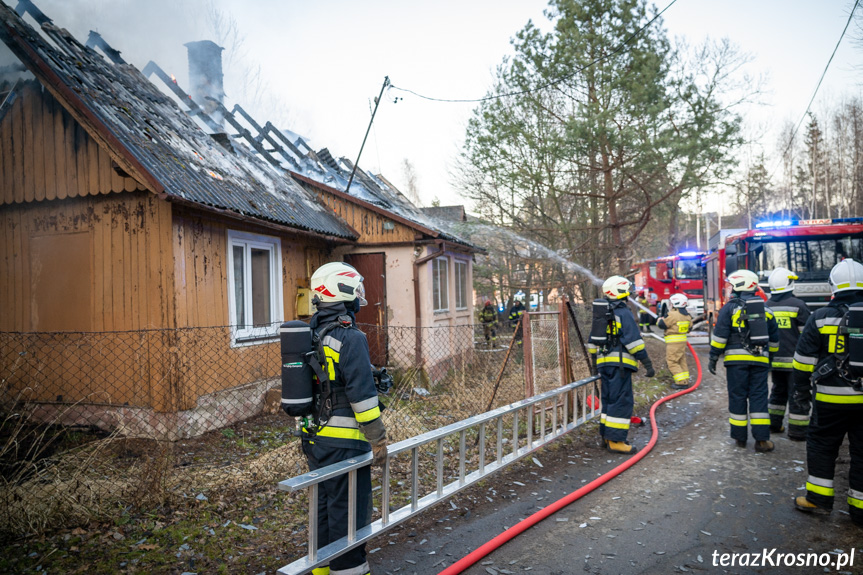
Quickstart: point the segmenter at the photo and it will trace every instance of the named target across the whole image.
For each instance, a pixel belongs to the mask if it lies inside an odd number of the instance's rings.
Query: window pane
[[[433,309],[436,310],[440,309],[440,288],[439,265],[439,260],[433,260],[432,265],[432,295]]]
[[[440,309],[444,310],[449,309],[448,298],[448,260],[444,259],[440,259],[440,275],[441,279],[440,282],[441,304]]]
[[[456,262],[455,266],[456,276],[456,307],[461,309],[467,307],[467,264],[460,262]]]
[[[244,250],[243,246],[235,246],[233,248],[233,270],[234,292],[236,319],[236,325],[240,327],[245,327],[245,299],[244,288],[245,284],[244,277]]]
[[[271,250],[252,248],[251,253],[252,306],[252,313],[254,326],[263,326],[272,323],[271,294]]]

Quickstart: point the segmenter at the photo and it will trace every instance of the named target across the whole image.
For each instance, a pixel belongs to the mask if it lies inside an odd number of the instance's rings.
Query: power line
[[[828,70],[853,18],[854,13],[860,1],[861,0],[855,0],[855,4],[852,8],[845,26],[820,77],[812,96],[800,120],[797,124],[790,137],[787,145],[775,167],[771,172],[768,181],[771,180],[783,159],[788,153],[793,143],[798,131],[808,114]]]
[[[577,74],[623,51],[624,47],[637,37],[657,20],[673,5],[678,1],[672,0],[665,8],[658,13],[649,21],[617,46],[613,51],[596,59],[584,66],[580,68],[574,73],[546,83],[535,88],[511,92],[475,99],[448,99],[431,97],[420,94],[412,90],[391,85],[391,88],[397,90],[408,93],[423,99],[431,101],[449,103],[476,103],[508,97],[522,95],[540,91],[547,89],[573,77]]]

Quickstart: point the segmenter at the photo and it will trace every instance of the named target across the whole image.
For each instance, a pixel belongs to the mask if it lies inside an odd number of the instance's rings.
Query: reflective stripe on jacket
[[[686,311],[679,308],[672,308],[666,317],[659,319],[657,323],[658,327],[665,330],[665,342],[670,343],[687,342],[687,334],[691,328],[691,317]]]
[[[723,354],[725,364],[730,363],[752,365],[770,365],[769,353],[775,353],[779,348],[779,336],[777,324],[772,312],[769,308],[765,308],[765,312],[768,329],[768,348],[759,353],[753,349],[747,349],[744,344],[743,331],[744,326],[741,317],[742,303],[737,299],[727,302],[720,311],[717,317],[711,340],[710,357],[718,357]],[[740,299],[746,300],[759,297],[752,294],[744,294]]]
[[[314,438],[304,434],[303,440],[309,440],[336,447],[355,448],[370,450],[370,445],[358,427],[379,418],[381,414],[377,391],[372,373],[368,343],[365,335],[357,329],[339,326],[328,332],[322,340],[326,366],[337,404],[325,426],[319,428]],[[335,320],[341,315],[350,315],[354,326],[354,317],[346,311],[344,304],[323,307],[321,305],[309,325],[315,330]],[[337,400],[346,398],[348,406]]]
[[[799,337],[810,315],[810,311],[804,301],[794,296],[792,291],[771,296],[767,303],[775,318],[779,329],[779,349],[773,359],[772,366],[773,370],[793,371],[793,358]]]
[[[828,305],[813,312],[809,317],[799,338],[793,359],[794,378],[793,383],[795,393],[804,401],[810,401],[812,393],[811,376],[823,362],[827,362],[831,357],[845,349],[845,335],[839,334],[839,328],[844,312],[840,306],[863,302],[863,291],[854,291],[837,294]],[[834,373],[817,381],[815,387],[815,401],[856,408],[863,405],[863,391],[855,391],[850,382]]]
[[[626,304],[626,300],[619,300],[609,303],[615,314],[615,328],[617,332],[619,341],[608,353],[599,353],[596,345],[588,344],[588,352],[597,355],[597,365],[616,366],[622,366],[633,371],[638,371],[638,361],[642,361],[649,356],[645,349],[645,345],[633,316]]]

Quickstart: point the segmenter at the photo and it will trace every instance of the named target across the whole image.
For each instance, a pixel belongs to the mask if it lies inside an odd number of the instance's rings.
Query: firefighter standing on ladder
[[[333,393],[332,404],[326,421],[312,433],[303,427],[302,447],[311,471],[373,451],[373,464],[382,465],[386,460],[387,440],[371,365],[368,343],[364,334],[356,328],[354,314],[366,303],[362,276],[350,265],[340,262],[324,264],[312,275],[311,284],[317,309],[309,325],[317,333],[325,333],[321,342]],[[349,474],[344,474],[320,483],[318,495],[318,547],[323,547],[346,536],[348,531]],[[366,575],[371,573],[363,544],[331,560],[328,567],[313,569],[313,575]],[[356,488],[356,525],[358,529],[370,523],[372,508],[370,466],[357,469]],[[339,327],[325,329],[336,321]]]
[[[768,374],[770,366],[770,356],[779,350],[779,336],[776,322],[770,310],[763,307],[763,300],[754,294],[758,286],[758,278],[754,272],[744,269],[731,273],[727,279],[732,288],[732,298],[720,309],[712,335],[708,369],[715,376],[719,356],[724,354],[728,394],[730,434],[739,447],[746,448],[748,435],[747,426],[751,426],[752,435],[755,440],[755,451],[768,452],[774,450],[774,444],[770,440],[770,420],[767,412],[768,398]],[[747,302],[760,303],[764,317],[747,319]],[[757,327],[752,323],[767,321],[758,331],[766,337],[760,347],[751,338]]]
[[[588,349],[595,359],[598,372],[602,380],[601,393],[602,410],[600,416],[600,433],[603,444],[608,451],[616,453],[633,454],[637,452],[637,448],[626,441],[631,422],[634,403],[632,384],[632,373],[637,371],[639,360],[644,365],[647,377],[653,377],[655,373],[634,318],[626,304],[630,289],[630,282],[622,276],[612,276],[603,283],[602,290],[614,314],[613,325],[609,326],[614,340],[605,353],[601,352],[596,345],[589,344]]]
[[[688,297],[680,293],[670,296],[671,309],[666,316],[657,320],[657,326],[665,331],[666,355],[668,367],[673,376],[672,388],[678,390],[689,388],[689,374],[686,356],[687,335],[691,328],[691,318],[686,309]]]
[[[784,431],[783,423],[789,399],[793,368],[793,357],[798,340],[811,312],[804,301],[795,297],[793,281],[799,278],[786,268],[778,267],[772,271],[768,277],[768,284],[770,291],[770,299],[766,302],[775,317],[779,331],[779,349],[771,364],[772,387],[768,403],[768,411],[770,415],[770,428],[772,433],[780,433]],[[792,407],[789,414],[788,438],[793,440],[804,441],[809,417],[808,408],[805,414],[795,413],[802,410]]]
[[[812,417],[806,436],[808,477],[805,496],[795,497],[795,507],[806,512],[829,512],[833,508],[835,463],[846,434],[849,440],[850,461],[848,502],[850,517],[857,526],[863,527],[863,265],[851,259],[846,259],[835,265],[828,278],[834,297],[828,305],[813,312],[800,336],[794,357],[794,401],[808,411],[809,403],[813,404]],[[816,395],[812,403],[812,387]]]

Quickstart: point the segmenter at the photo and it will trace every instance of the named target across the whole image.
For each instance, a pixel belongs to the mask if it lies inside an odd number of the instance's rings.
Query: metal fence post
[[[524,374],[525,380],[525,399],[530,398],[535,394],[533,374],[532,349],[531,338],[531,322],[530,320],[531,312],[524,312],[522,320]]]

